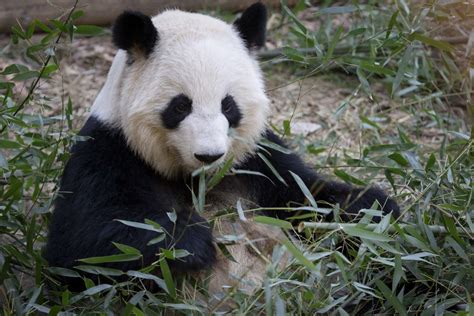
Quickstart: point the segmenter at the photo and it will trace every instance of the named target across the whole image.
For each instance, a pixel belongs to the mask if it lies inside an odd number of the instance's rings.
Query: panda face
[[[213,163],[217,164],[231,158],[237,164],[254,151],[255,144],[265,128],[269,102],[265,94],[261,72],[252,54],[251,34],[243,37],[238,25],[229,25],[219,20],[204,15],[173,10],[162,13],[151,20],[155,31],[156,43],[151,50],[149,42],[139,37],[135,42],[117,36],[119,19],[114,30],[114,42],[128,51],[119,51],[114,61],[105,86],[93,106],[93,114],[120,128],[126,137],[131,148],[160,173],[170,178],[189,173],[205,165]],[[137,20],[144,19],[137,24],[147,25],[146,16],[139,15]],[[127,22],[127,29],[131,28],[130,18]],[[153,29],[138,34],[148,33],[153,34]]]

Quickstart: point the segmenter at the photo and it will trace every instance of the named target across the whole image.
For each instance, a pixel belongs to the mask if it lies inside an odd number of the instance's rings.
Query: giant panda
[[[260,265],[244,264],[250,252],[234,248],[238,263],[225,262],[216,246],[215,239],[218,229],[214,226],[214,234],[207,220],[211,216],[198,213],[193,206],[194,171],[204,168],[211,174],[223,164],[230,161],[234,170],[247,170],[226,175],[209,193],[206,208],[213,208],[213,202],[232,205],[239,199],[263,207],[264,215],[290,220],[294,212],[280,210],[286,207],[305,205],[306,199],[294,176],[299,176],[320,205],[337,205],[348,214],[357,214],[361,209],[370,208],[376,201],[384,212],[398,214],[399,206],[378,188],[360,188],[329,180],[313,171],[295,154],[287,152],[284,142],[267,127],[266,120],[270,110],[263,77],[254,53],[265,43],[266,9],[262,3],[254,3],[232,24],[201,14],[169,9],[152,18],[138,12],[126,11],[118,17],[113,27],[113,41],[118,49],[105,83],[92,106],[91,114],[79,134],[84,140],[72,146],[70,158],[65,167],[50,224],[45,256],[50,266],[74,269],[80,259],[120,253],[113,242],[137,248],[143,256],[141,260],[114,263],[109,266],[125,271],[140,269],[156,261],[161,249],[183,249],[190,255],[167,262],[174,274],[198,274],[204,271],[214,271],[223,278],[243,265],[247,268],[262,269]],[[271,246],[284,235],[249,220],[240,220],[238,230],[269,236]],[[118,219],[133,222],[155,221],[167,232],[165,239],[147,245],[158,233],[122,224]],[[263,139],[277,145],[264,147],[258,144]],[[223,222],[224,234],[236,227]]]

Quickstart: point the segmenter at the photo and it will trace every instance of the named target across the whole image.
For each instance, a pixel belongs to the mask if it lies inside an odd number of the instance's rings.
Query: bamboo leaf
[[[231,158],[227,160],[217,173],[214,174],[207,184],[207,191],[209,191],[219,183],[229,171],[232,167],[233,163],[233,159],[231,156]]]
[[[334,174],[345,181],[349,183],[353,183],[359,185],[366,186],[367,184],[367,183],[355,177],[350,175],[344,171],[342,170],[336,169],[334,172]]]
[[[73,268],[92,274],[100,275],[113,276],[118,276],[123,275],[124,272],[120,270],[98,266],[88,265],[78,265],[80,266],[76,266]]]
[[[357,227],[346,226],[342,226],[342,230],[349,235],[355,237],[371,240],[385,242],[389,242],[394,240],[390,237],[384,234],[380,233],[376,233],[372,231]]]
[[[316,270],[316,268],[314,264],[306,258],[302,252],[288,239],[284,238],[282,242],[288,250],[300,263],[306,267],[311,270]]]
[[[433,39],[424,35],[414,32],[416,33],[412,33],[409,37],[409,40],[417,40],[425,44],[439,49],[444,50],[449,52],[453,50],[453,46],[447,42]]]
[[[399,12],[397,9],[392,15],[389,21],[386,34],[385,39],[388,39],[392,31],[394,26],[396,23],[397,18],[398,16]]]
[[[399,300],[396,295],[394,295],[388,287],[380,280],[376,280],[375,282],[377,286],[387,300],[394,308],[397,312],[398,314],[403,316],[407,315],[407,311],[403,305]]]
[[[318,14],[341,14],[350,13],[354,12],[358,10],[357,7],[356,7],[352,5],[347,5],[349,6],[336,6],[324,8],[318,11]]]
[[[359,67],[372,73],[381,74],[389,76],[391,76],[395,74],[393,70],[384,67],[373,62],[363,60],[358,63]]]
[[[115,220],[125,225],[136,228],[141,229],[163,233],[163,229],[162,229],[150,224],[148,224],[137,222],[123,220],[119,220],[117,219]]]
[[[75,28],[75,32],[76,34],[89,35],[97,35],[102,34],[104,33],[104,29],[101,27],[100,27],[93,25],[77,25]]]
[[[326,55],[324,57],[324,63],[327,63],[333,56],[334,51],[336,46],[339,41],[341,35],[343,31],[343,27],[341,26],[339,26],[336,31],[333,37],[329,43]]]
[[[392,84],[392,96],[393,96],[397,93],[405,74],[405,72],[409,63],[413,58],[413,46],[409,45],[406,49],[403,56],[398,65],[398,69],[394,80]]]
[[[278,180],[287,186],[288,186],[286,182],[274,167],[268,159],[266,156],[261,153],[258,153],[258,155],[264,162],[274,175]]]
[[[254,221],[258,223],[261,223],[269,225],[274,226],[280,227],[286,229],[292,229],[292,225],[290,222],[275,218],[271,217],[263,216],[256,216],[255,218],[254,216]]]
[[[155,282],[158,286],[164,290],[169,294],[169,291],[167,286],[164,280],[152,274],[145,273],[137,271],[129,270],[131,271],[127,271],[127,275],[131,277],[148,280],[151,280]]]
[[[114,246],[115,246],[121,251],[126,254],[130,254],[141,255],[141,252],[137,249],[133,247],[126,245],[114,242],[113,241]]]
[[[162,275],[164,279],[164,281],[168,290],[168,294],[173,298],[176,298],[176,291],[172,275],[166,259],[163,256],[160,261],[160,267]]]
[[[108,263],[119,262],[123,262],[134,261],[139,259],[143,256],[135,254],[134,254],[116,254],[118,255],[101,256],[97,257],[93,257],[81,259],[78,259],[78,261],[91,264]]]
[[[313,208],[318,208],[317,204],[312,194],[302,179],[296,174],[291,171],[289,171],[291,175],[292,175],[300,189],[310,203]]]

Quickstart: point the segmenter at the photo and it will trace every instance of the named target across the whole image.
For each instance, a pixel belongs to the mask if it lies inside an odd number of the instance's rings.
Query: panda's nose
[[[224,155],[224,153],[220,153],[220,154],[209,155],[205,154],[194,154],[194,156],[200,161],[209,164],[217,160]]]

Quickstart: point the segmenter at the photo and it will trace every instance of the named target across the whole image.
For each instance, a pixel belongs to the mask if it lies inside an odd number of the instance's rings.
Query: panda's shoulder
[[[153,170],[128,147],[126,139],[120,129],[109,125],[92,116],[87,121],[79,133],[77,141],[71,150],[71,156],[66,166],[63,181],[71,179],[75,182],[90,177],[94,177],[94,183],[99,183],[108,180],[116,182],[118,178],[129,181],[140,179],[140,181],[157,181],[159,178]]]
[[[94,116],[91,115],[79,132],[74,145],[71,149],[72,158],[80,157],[94,159],[98,159],[112,163],[119,158],[130,158],[134,156],[133,152],[129,148],[121,129],[102,121]]]

